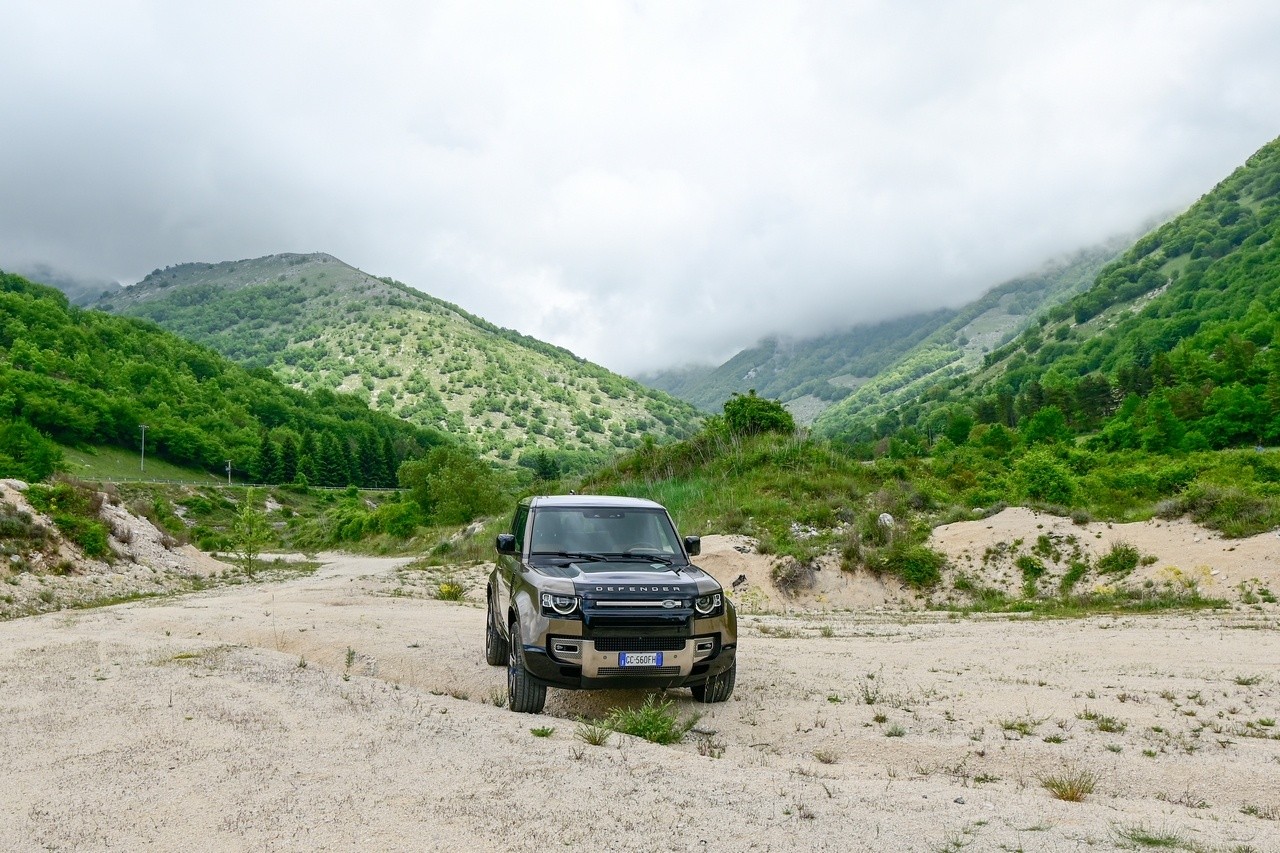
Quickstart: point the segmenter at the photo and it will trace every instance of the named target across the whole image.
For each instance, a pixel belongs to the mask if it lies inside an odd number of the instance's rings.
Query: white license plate
[[[662,666],[663,658],[663,652],[630,653],[622,652],[619,655],[619,667],[655,667]]]

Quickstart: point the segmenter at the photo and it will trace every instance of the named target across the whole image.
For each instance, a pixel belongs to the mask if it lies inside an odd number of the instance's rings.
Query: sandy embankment
[[[2,849],[542,849],[880,850],[1113,848],[1140,829],[1207,850],[1280,850],[1280,741],[1274,737],[1280,712],[1280,628],[1274,609],[1070,621],[949,617],[944,614],[848,607],[834,597],[839,584],[868,582],[834,574],[812,603],[777,600],[774,613],[743,614],[739,689],[724,706],[697,707],[684,690],[670,693],[683,712],[703,712],[697,737],[668,748],[616,735],[602,748],[575,739],[575,717],[644,698],[641,693],[552,693],[545,716],[517,715],[490,703],[503,694],[504,670],[483,664],[481,589],[462,605],[430,600],[430,579],[398,570],[394,560],[330,556],[317,576],[263,586],[217,589],[166,600],[27,618],[0,624],[0,740],[8,786],[0,810]],[[733,550],[736,541],[708,536],[706,564],[726,581],[768,570],[768,560]],[[1095,791],[1079,804],[1053,799],[1041,779],[1080,769],[1096,778]]]

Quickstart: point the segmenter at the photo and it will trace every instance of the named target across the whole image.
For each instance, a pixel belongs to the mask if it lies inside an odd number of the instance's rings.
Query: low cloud
[[[622,372],[719,359],[770,333],[804,335],[969,300],[992,285],[1190,203],[1280,131],[1280,8],[1271,3],[858,3],[556,4],[384,3],[371,7],[298,3],[192,5],[141,1],[125,4],[50,3],[7,12],[0,47],[1,89],[0,268],[47,263],[71,274],[131,282],[167,264],[244,258],[284,251],[327,251],[367,271],[393,277]]]

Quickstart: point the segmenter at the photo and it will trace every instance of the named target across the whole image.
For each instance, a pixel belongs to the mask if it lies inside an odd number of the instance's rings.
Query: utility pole
[[[145,472],[145,436],[148,425],[144,424],[140,424],[141,434],[142,437],[141,442],[140,470]]]
[[[232,483],[231,480],[232,468],[232,464],[231,460],[227,460],[226,465],[227,476],[227,480],[229,487]]]

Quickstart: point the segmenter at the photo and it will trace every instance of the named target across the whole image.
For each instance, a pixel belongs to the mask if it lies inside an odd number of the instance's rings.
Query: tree
[[[1038,410],[1019,426],[1019,432],[1025,444],[1030,445],[1041,443],[1049,443],[1070,440],[1072,433],[1061,410],[1054,406],[1047,406]]]
[[[251,488],[246,491],[246,495],[230,526],[229,533],[235,553],[240,560],[245,571],[250,574],[255,571],[262,548],[269,540],[270,530],[265,514],[254,505],[254,490]]]
[[[1015,468],[1017,478],[1026,497],[1054,504],[1069,505],[1074,495],[1075,485],[1074,479],[1067,467],[1045,450],[1035,450],[1020,459]]]
[[[411,498],[421,507],[424,517],[438,524],[461,524],[469,522],[481,515],[499,510],[503,505],[503,488],[497,473],[477,457],[460,448],[443,446],[433,449],[424,459],[405,462],[399,469],[398,475],[401,486],[409,490]]]
[[[755,390],[751,389],[746,396],[735,392],[723,407],[724,419],[731,432],[737,435],[752,435],[770,432],[789,434],[794,432],[796,427],[793,416],[779,401],[758,397]]]
[[[269,484],[281,482],[281,467],[278,448],[266,430],[262,430],[256,463],[256,474],[259,482]]]

